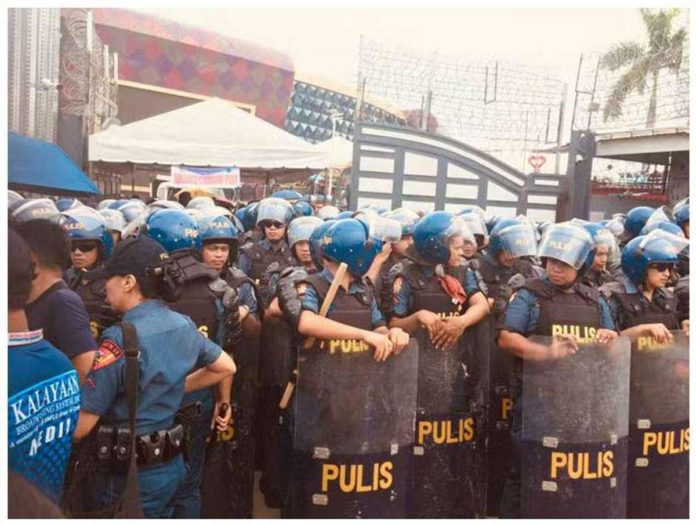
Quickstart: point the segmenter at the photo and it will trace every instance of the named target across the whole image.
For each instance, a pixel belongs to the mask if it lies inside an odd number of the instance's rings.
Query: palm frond
[[[645,51],[643,47],[639,43],[627,41],[628,42],[622,42],[616,45],[603,55],[600,62],[600,67],[604,67],[613,72],[637,60],[644,55]]]
[[[604,122],[618,118],[622,115],[622,107],[623,103],[629,94],[636,90],[642,93],[646,86],[646,77],[650,70],[645,67],[633,67],[619,78],[612,88],[611,92],[605,104],[603,111]]]

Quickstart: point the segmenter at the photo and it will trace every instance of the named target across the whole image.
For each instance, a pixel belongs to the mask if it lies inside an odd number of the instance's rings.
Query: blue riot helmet
[[[186,207],[185,212],[190,216],[198,223],[204,218],[207,216],[202,210],[198,209],[191,209],[187,208]]]
[[[24,200],[24,197],[18,193],[14,191],[10,190],[8,190],[8,209],[15,203]]]
[[[142,228],[142,233],[158,242],[169,253],[184,249],[192,249],[196,251],[200,251],[201,244],[198,225],[194,219],[183,210],[167,209],[162,209],[155,212],[148,216]]]
[[[293,206],[294,212],[294,216],[297,217],[308,216],[312,216],[314,212],[312,206],[308,202],[303,200],[298,200]]]
[[[538,250],[538,254],[545,266],[547,258],[552,258],[571,266],[579,272],[579,276],[586,270],[590,269],[594,254],[595,245],[590,233],[582,225],[565,222],[549,226],[541,240]]]
[[[382,240],[370,238],[368,229],[364,223],[355,219],[344,219],[331,222],[331,226],[325,232],[323,238],[323,257],[338,263],[346,263],[350,272],[355,276],[359,278],[365,275],[375,258],[382,248]]]
[[[340,211],[336,206],[326,205],[317,211],[316,216],[323,220],[332,219],[336,219]]]
[[[674,221],[683,231],[685,223],[689,221],[689,205],[688,198],[686,203],[682,203],[679,205],[675,206],[673,213]]]
[[[103,200],[102,200],[97,204],[96,209],[100,211],[100,210],[108,208],[110,208],[109,206],[116,200],[112,199],[105,199]]]
[[[605,246],[608,248],[608,261],[618,260],[619,254],[619,249],[617,240],[612,232],[600,223],[587,222],[581,226],[591,235],[596,247]],[[588,263],[592,264],[594,261],[594,253]]]
[[[466,241],[475,242],[475,238],[462,219],[449,211],[434,211],[425,216],[415,225],[413,233],[413,247],[418,255],[427,262],[434,264],[447,264],[450,259],[450,241],[457,236],[461,236]]]
[[[679,261],[679,253],[688,245],[688,241],[660,230],[655,230],[647,235],[638,236],[627,243],[622,252],[621,265],[623,272],[636,287],[643,285],[647,272],[648,266],[652,264],[665,264],[676,265]]]
[[[98,246],[99,255],[99,259],[103,261],[110,256],[113,245],[113,239],[105,224],[104,220],[99,214],[99,219],[88,215],[76,215],[65,212],[61,221],[61,225],[65,230],[70,238],[71,242],[80,241],[96,241]]]
[[[537,252],[537,244],[535,232],[531,229],[529,225],[515,218],[499,219],[490,234],[487,252],[493,259],[497,261],[498,254],[503,251],[507,252],[508,256],[517,258],[527,256],[536,256]]]
[[[487,218],[486,222],[486,226],[489,233],[490,236],[492,232],[492,231],[497,224],[502,218],[496,215],[494,215],[490,214]]]
[[[113,200],[109,205],[108,208],[113,209],[117,209],[121,207],[123,205],[129,201],[126,199],[115,199],[117,200]]]
[[[415,211],[405,208],[397,208],[385,214],[384,217],[395,220],[401,224],[402,230],[402,236],[409,236],[413,234],[413,230],[416,224],[420,219],[419,215]]]
[[[489,243],[489,235],[482,215],[474,211],[466,210],[457,214],[465,223],[474,236],[476,242],[477,250],[483,249]]]
[[[186,206],[187,209],[201,209],[212,207],[216,205],[212,197],[208,196],[198,196],[191,199]]]
[[[617,239],[623,237],[625,230],[624,222],[616,218],[611,219],[603,220],[598,223],[603,226],[611,232]]]
[[[120,211],[125,219],[126,223],[130,223],[143,213],[146,212],[146,207],[141,203],[133,201],[129,201],[122,205],[123,206],[118,207],[118,211]]]
[[[150,203],[147,207],[151,209],[170,209],[181,210],[185,209],[183,205],[176,201],[172,200],[155,200],[154,202]]]
[[[126,222],[121,212],[117,210],[109,209],[103,209],[98,211],[103,218],[108,231],[117,232],[122,234],[126,226]]]
[[[223,216],[229,218],[234,214],[227,208],[222,206],[214,205],[215,206],[200,208],[199,211],[205,216],[210,216],[214,217],[219,216]]]
[[[302,194],[293,190],[285,189],[274,192],[271,196],[273,198],[278,198],[283,199],[293,204],[297,202],[302,198]]]
[[[300,217],[295,219],[289,224],[287,233],[288,237],[288,243],[291,249],[291,250],[296,243],[302,241],[309,241],[312,234],[324,221],[317,217]]]
[[[57,208],[60,212],[63,212],[73,208],[83,206],[82,202],[81,202],[76,198],[64,197],[66,198],[60,198],[56,200],[55,204]]]
[[[648,220],[655,210],[654,208],[643,206],[639,206],[630,210],[626,215],[626,219],[624,224],[625,230],[625,234],[630,238],[638,236]]]
[[[47,219],[53,221],[60,221],[60,214],[55,204],[51,199],[45,198],[39,199],[26,199],[15,202],[9,209],[10,218],[13,222],[18,223],[26,222],[31,220],[40,219]]]
[[[269,197],[264,199],[259,202],[256,221],[256,225],[261,226],[264,221],[273,221],[278,222],[287,226],[294,216],[294,211],[292,206],[287,201],[282,199]]]
[[[246,206],[236,211],[235,215],[243,225],[245,233],[246,232],[253,230],[256,225],[256,221],[258,208],[258,202],[252,202]]]
[[[228,262],[233,262],[237,257],[239,237],[240,233],[233,223],[229,218],[222,215],[216,216],[204,216],[198,223],[201,247],[207,243],[227,243],[230,247],[230,252]]]
[[[323,262],[322,262],[324,243],[324,236],[327,231],[336,220],[329,220],[321,223],[311,234],[309,239],[310,245],[310,252],[313,263],[316,268],[323,268]]]
[[[335,218],[338,220],[346,218],[352,218],[354,213],[353,211],[347,210],[339,213]]]
[[[641,231],[640,235],[642,236],[648,234],[654,230],[659,229],[683,238],[684,234],[682,228],[673,222],[661,221],[656,221],[651,223],[647,223],[645,227]]]

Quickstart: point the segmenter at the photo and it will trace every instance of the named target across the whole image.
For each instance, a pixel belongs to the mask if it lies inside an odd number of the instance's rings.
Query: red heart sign
[[[534,168],[534,172],[539,172],[540,169],[544,164],[546,160],[545,156],[539,155],[529,156],[528,161],[533,168]]]

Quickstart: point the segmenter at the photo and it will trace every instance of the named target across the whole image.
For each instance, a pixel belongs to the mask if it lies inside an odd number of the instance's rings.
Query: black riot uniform
[[[255,243],[242,246],[241,250],[240,267],[256,285],[262,284],[262,278],[270,265],[275,262],[279,264],[281,268],[289,267],[294,264],[294,260],[287,242],[283,241],[279,248],[273,248],[266,238]],[[244,269],[246,265],[249,269]]]

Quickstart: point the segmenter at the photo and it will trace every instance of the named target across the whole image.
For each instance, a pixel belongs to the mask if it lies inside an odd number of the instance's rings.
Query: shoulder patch
[[[307,290],[308,286],[306,283],[302,282],[298,284],[297,283],[296,288],[297,292],[300,297],[304,296]]]
[[[105,339],[100,345],[96,353],[95,359],[92,368],[93,371],[106,367],[121,359],[124,355],[123,351],[116,343],[109,339]]]

